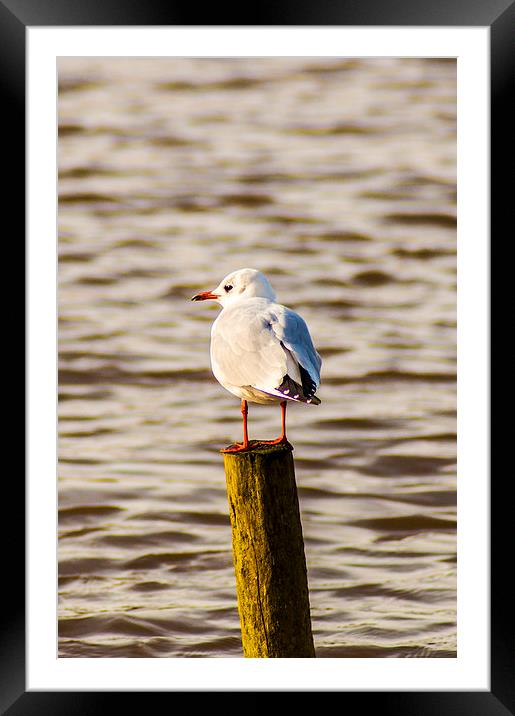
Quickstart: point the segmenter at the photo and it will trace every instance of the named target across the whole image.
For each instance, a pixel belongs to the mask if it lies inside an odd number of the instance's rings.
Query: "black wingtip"
[[[276,390],[282,394],[285,399],[310,404],[318,405],[321,401],[315,394],[317,386],[314,382],[310,380],[309,388],[307,384],[301,385],[295,381],[288,375],[286,373],[280,385]]]
[[[313,397],[307,399],[306,402],[306,403],[310,404],[317,405],[321,404],[321,400],[315,395],[311,396]]]

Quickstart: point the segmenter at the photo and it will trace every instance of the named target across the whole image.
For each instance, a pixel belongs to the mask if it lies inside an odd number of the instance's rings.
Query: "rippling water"
[[[209,330],[218,309],[187,300],[198,290],[213,288],[229,270],[249,266],[263,270],[271,279],[280,301],[302,313],[324,360],[320,407],[294,406],[289,412],[289,439],[293,442],[305,543],[316,653],[321,657],[451,657],[456,655],[456,165],[456,62],[424,59],[66,59],[59,63],[59,653],[62,657],[242,657],[221,447],[241,437],[239,402],[216,383],[209,369]],[[280,431],[280,408],[250,405],[250,438],[272,438]]]

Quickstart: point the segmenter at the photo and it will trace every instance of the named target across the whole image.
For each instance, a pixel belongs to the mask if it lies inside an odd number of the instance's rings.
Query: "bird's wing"
[[[224,309],[213,325],[211,337],[211,359],[213,371],[218,381],[226,386],[251,386],[267,392],[277,388],[287,371],[287,357],[272,327],[267,302],[260,299],[254,299],[243,306],[230,310]]]
[[[306,324],[299,315],[283,306],[260,299],[253,299],[231,310],[224,309],[213,326],[211,341],[211,361],[214,375],[223,385],[240,386],[250,386],[279,397],[298,398],[304,400],[311,397],[320,383],[321,359],[314,347]]]
[[[272,328],[278,339],[292,355],[295,360],[309,375],[316,387],[320,384],[320,372],[322,361],[313,344],[307,325],[301,316],[292,310],[275,303],[271,311],[276,320],[272,322]]]

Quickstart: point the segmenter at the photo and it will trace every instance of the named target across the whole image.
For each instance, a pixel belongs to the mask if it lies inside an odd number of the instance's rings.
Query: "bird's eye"
[[[233,287],[233,286],[229,284],[224,286],[224,289],[227,293],[231,291]]]

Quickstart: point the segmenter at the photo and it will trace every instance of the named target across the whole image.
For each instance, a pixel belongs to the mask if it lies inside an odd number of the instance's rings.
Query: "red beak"
[[[194,301],[200,301],[219,298],[219,296],[218,295],[208,291],[200,293],[199,293],[193,296],[191,300]]]

